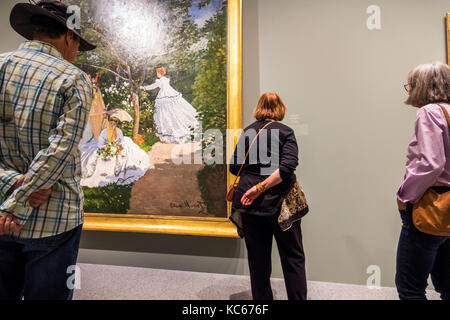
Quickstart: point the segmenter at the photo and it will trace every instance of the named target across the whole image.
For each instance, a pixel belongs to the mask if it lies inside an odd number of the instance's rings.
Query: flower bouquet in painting
[[[116,142],[112,141],[107,143],[104,147],[97,150],[97,154],[103,158],[103,160],[110,160],[115,157],[119,156],[123,150],[123,147]]]

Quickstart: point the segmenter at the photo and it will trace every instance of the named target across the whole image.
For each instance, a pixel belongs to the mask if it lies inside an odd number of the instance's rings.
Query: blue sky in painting
[[[216,13],[219,7],[222,3],[222,0],[211,0],[211,4],[209,6],[199,9],[198,6],[199,0],[195,0],[193,5],[189,11],[190,14],[194,19],[197,25],[201,26]]]

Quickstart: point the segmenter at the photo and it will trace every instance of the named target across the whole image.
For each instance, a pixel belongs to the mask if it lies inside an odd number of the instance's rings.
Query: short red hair
[[[162,67],[156,69],[157,74],[159,74],[163,76],[167,75],[166,74],[166,68]]]
[[[286,111],[286,107],[283,101],[280,96],[276,93],[264,93],[260,98],[256,107],[254,111],[254,117],[259,121],[263,120],[272,119],[277,121],[281,121],[284,119]]]

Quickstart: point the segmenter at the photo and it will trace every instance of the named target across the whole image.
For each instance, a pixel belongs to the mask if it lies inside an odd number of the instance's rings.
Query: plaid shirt
[[[82,71],[66,61],[54,46],[40,41],[26,41],[14,52],[0,55],[0,215],[13,214],[24,228],[15,236],[22,238],[41,238],[55,235],[71,230],[83,223],[83,208],[84,196],[80,185],[81,173],[80,153],[78,147],[87,120],[93,97],[92,85],[87,75]],[[38,190],[53,188],[49,200],[38,208],[29,207],[28,197]],[[10,189],[22,174],[27,175],[23,185],[14,191]]]

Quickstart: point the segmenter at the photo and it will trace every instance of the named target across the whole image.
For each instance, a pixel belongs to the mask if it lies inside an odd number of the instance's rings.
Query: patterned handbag
[[[426,192],[422,198],[413,206],[413,222],[416,228],[422,232],[437,236],[450,236],[450,191],[440,194],[431,188],[426,191]],[[450,117],[446,109],[442,105],[438,105],[443,109],[450,129]]]
[[[280,214],[278,219],[278,223],[280,227],[283,231],[287,231],[291,228],[293,223],[302,219],[309,211],[309,207],[307,203],[306,197],[300,183],[296,181],[288,194],[284,199],[282,203]]]

